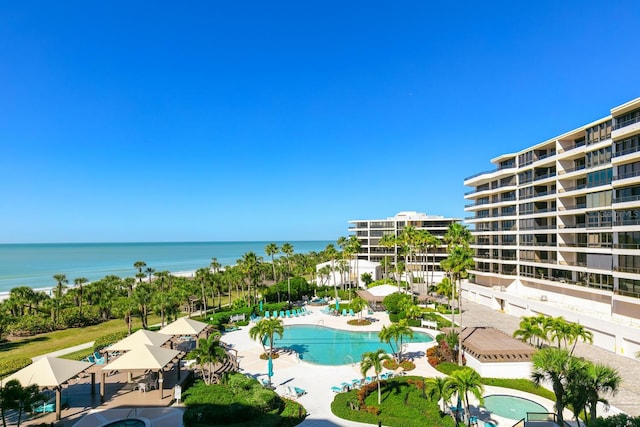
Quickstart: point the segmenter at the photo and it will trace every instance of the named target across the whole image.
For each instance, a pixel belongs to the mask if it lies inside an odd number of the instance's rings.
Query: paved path
[[[42,355],[33,357],[32,359],[34,362],[44,357],[56,357],[68,354],[85,349],[92,348],[95,342],[95,341],[90,342],[66,348],[56,351]]]
[[[607,398],[611,405],[632,416],[640,416],[640,360],[631,359],[583,342],[577,343],[574,353],[579,356],[597,363],[602,363],[614,368],[622,375],[623,379],[619,392],[615,396]],[[464,299],[462,303],[463,313],[463,325],[484,326],[491,327],[511,335],[519,328],[520,318],[506,314]]]

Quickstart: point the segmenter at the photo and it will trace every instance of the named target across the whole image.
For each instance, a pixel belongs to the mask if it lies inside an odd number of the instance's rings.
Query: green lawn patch
[[[403,377],[381,382],[382,390],[381,405],[378,405],[377,387],[372,388],[371,392],[364,400],[365,408],[359,408],[358,390],[337,394],[331,406],[332,412],[337,416],[344,419],[377,425],[380,420],[384,426],[399,427],[451,427],[455,425],[454,420],[450,417],[442,414],[437,403],[424,396],[423,390],[415,384],[422,384],[423,379],[419,377]]]

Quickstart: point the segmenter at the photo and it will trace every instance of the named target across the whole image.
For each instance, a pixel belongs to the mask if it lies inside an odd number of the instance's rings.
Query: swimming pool
[[[379,340],[378,332],[345,331],[316,325],[292,325],[284,328],[284,333],[282,338],[275,337],[274,347],[289,349],[298,353],[300,359],[316,364],[327,365],[339,365],[355,363],[359,362],[363,353],[377,350],[381,348],[388,352],[392,351],[391,346]],[[425,343],[432,342],[433,338],[425,333],[415,332],[412,340],[406,339],[402,342]]]
[[[489,395],[484,397],[484,407],[493,414],[506,418],[514,420],[527,419],[527,412],[544,413],[550,412],[545,407],[531,400],[515,396],[505,395]]]

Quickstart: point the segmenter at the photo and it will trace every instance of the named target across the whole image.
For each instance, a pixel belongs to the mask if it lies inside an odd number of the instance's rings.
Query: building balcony
[[[629,135],[640,132],[640,117],[636,117],[622,122],[616,123],[615,127],[611,134],[612,139],[617,140],[626,136]]]

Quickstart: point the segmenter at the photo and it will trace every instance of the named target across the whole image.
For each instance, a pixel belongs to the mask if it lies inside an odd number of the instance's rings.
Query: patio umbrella
[[[4,383],[14,379],[18,380],[22,386],[26,386],[36,384],[41,387],[53,387],[56,391],[56,420],[60,420],[61,410],[61,386],[69,380],[93,365],[93,363],[69,360],[52,357],[44,357],[4,379]]]
[[[108,351],[128,351],[144,345],[160,346],[169,340],[170,336],[162,333],[150,331],[142,329],[115,343],[108,347]]]
[[[340,307],[339,300],[340,299],[336,298],[336,302],[335,307],[336,305],[336,311],[339,311]]]
[[[263,304],[262,300],[260,300],[259,305],[259,311],[262,312],[263,308]]]

